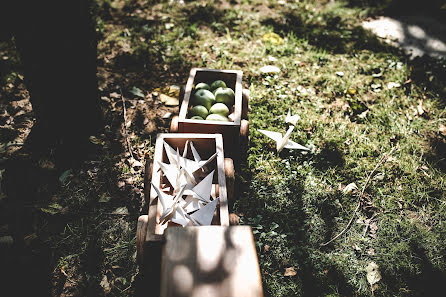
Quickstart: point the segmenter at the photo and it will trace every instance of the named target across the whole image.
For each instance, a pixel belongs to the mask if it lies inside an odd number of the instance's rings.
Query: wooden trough
[[[242,90],[242,71],[236,70],[222,70],[210,69],[192,68],[185,89],[183,98],[178,116],[173,117],[170,127],[170,132],[174,133],[178,132],[183,133],[218,133],[223,135],[225,154],[237,160],[241,152],[246,151],[249,133],[249,121],[247,120],[249,96],[248,91]],[[227,86],[234,90],[235,94],[234,115],[234,121],[227,122],[192,119],[188,118],[188,113],[192,106],[190,103],[194,90],[194,86],[200,82],[204,82],[210,85],[214,80],[223,80]]]
[[[209,164],[215,168],[213,184],[214,192],[218,193],[219,201],[212,225],[229,226],[228,198],[232,199],[234,188],[234,170],[232,158],[224,158],[223,141],[221,134],[208,134],[170,133],[168,134],[158,134],[155,147],[154,162],[146,159],[145,190],[145,196],[149,206],[147,215],[140,216],[138,220],[136,241],[137,245],[137,257],[138,263],[142,264],[144,261],[145,250],[148,243],[152,242],[161,242],[164,238],[164,233],[169,224],[159,225],[159,219],[162,211],[162,207],[155,191],[151,189],[150,181],[159,188],[164,184],[168,184],[167,178],[162,175],[158,161],[167,163],[167,157],[163,143],[165,142],[182,154],[186,141],[192,141],[195,147],[203,159],[206,159],[215,153],[218,153],[216,159]],[[188,154],[192,154],[189,149]]]

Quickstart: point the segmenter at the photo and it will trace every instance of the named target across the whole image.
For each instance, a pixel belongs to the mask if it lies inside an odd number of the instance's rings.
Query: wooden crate
[[[225,151],[226,155],[232,157],[239,155],[241,146],[247,141],[249,130],[249,123],[245,118],[247,117],[248,101],[247,95],[243,96],[242,83],[242,71],[236,70],[222,70],[210,69],[192,68],[187,82],[182,103],[180,107],[179,116],[173,118],[171,126],[171,132],[190,133],[218,133],[223,135]],[[210,85],[214,80],[224,80],[227,86],[234,90],[235,96],[234,115],[234,121],[228,122],[188,119],[187,117],[191,106],[190,102],[194,86],[200,82],[204,82]]]
[[[217,296],[234,297],[238,296],[249,297],[263,297],[263,292],[259,266],[252,232],[250,226],[233,226],[229,227],[213,226],[187,227],[183,229],[178,228],[166,230],[166,242],[162,250],[160,293],[160,297],[172,297],[193,296],[200,297]]]
[[[167,179],[163,177],[157,160],[166,163],[167,157],[163,144],[165,140],[173,149],[179,148],[181,155],[187,140],[192,141],[195,147],[203,159],[207,159],[215,153],[219,153],[213,163],[217,172],[214,178],[214,187],[218,186],[219,198],[219,205],[214,219],[214,223],[223,226],[229,226],[229,218],[227,196],[225,170],[224,165],[225,161],[223,149],[223,142],[221,134],[178,134],[171,133],[167,134],[158,134],[156,142],[153,166],[151,177],[152,183],[160,189],[161,183],[167,183]],[[162,208],[161,204],[157,198],[155,190],[153,190],[148,193],[150,198],[149,203],[147,233],[146,231],[145,241],[158,241],[162,239],[164,232],[168,224],[160,225],[158,222]]]

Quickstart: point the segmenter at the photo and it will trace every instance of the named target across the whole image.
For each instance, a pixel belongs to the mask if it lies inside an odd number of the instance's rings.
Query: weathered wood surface
[[[167,157],[163,145],[163,141],[165,141],[176,150],[177,147],[182,155],[185,143],[188,140],[193,142],[195,147],[203,159],[207,159],[216,152],[218,153],[215,163],[216,174],[213,184],[218,185],[219,199],[219,204],[215,219],[213,223],[223,226],[229,226],[229,218],[224,161],[223,140],[221,134],[212,134],[180,133],[176,134],[172,133],[166,134],[158,134],[156,142],[152,175],[152,183],[159,188],[162,183],[167,183],[167,179],[163,178],[157,161],[167,162]],[[148,196],[150,196],[148,216],[148,224],[146,237],[145,241],[159,241],[163,239],[163,234],[167,227],[167,224],[162,225],[158,224],[162,208],[161,204],[157,198],[156,193],[153,189]],[[188,158],[193,158],[189,154]]]
[[[165,232],[166,242],[162,252],[160,297],[181,297],[185,296],[196,297],[230,297],[234,296],[253,297],[263,296],[260,273],[253,236],[249,226],[233,226],[229,227],[211,226],[200,227],[170,228]]]

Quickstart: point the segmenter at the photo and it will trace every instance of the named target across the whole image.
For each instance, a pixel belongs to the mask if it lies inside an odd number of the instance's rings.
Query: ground
[[[413,59],[360,25],[371,17],[387,13],[386,7],[368,5],[369,1],[185,1],[95,1],[94,11],[98,38],[98,75],[102,109],[106,123],[104,134],[90,137],[97,148],[97,154],[75,168],[56,168],[51,153],[30,165],[22,145],[34,122],[20,62],[12,40],[0,43],[1,88],[0,99],[0,179],[0,244],[3,279],[17,290],[56,296],[130,296],[146,294],[150,289],[145,286],[135,259],[136,218],[148,210],[143,195],[144,158],[153,156],[154,140],[157,133],[168,131],[171,116],[179,111],[177,106],[166,106],[160,99],[160,93],[176,97],[175,86],[185,85],[191,67],[243,70],[243,86],[250,90],[250,144],[237,176],[240,197],[230,208],[241,217],[241,223],[253,227],[265,296],[436,296],[445,289],[446,271],[446,198],[445,193],[446,153],[446,64],[444,58],[424,56]],[[256,130],[265,129],[285,133],[287,126],[282,119],[289,109],[301,118],[290,138],[312,149],[309,153],[285,150],[278,154],[273,143]],[[278,73],[264,73],[259,69],[268,65],[279,67]],[[124,121],[122,95],[126,104],[126,117]],[[280,38],[266,38],[274,31]],[[377,1],[383,5],[399,1]]]

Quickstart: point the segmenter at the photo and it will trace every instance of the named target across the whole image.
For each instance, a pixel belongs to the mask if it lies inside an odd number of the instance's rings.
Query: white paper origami
[[[211,225],[211,224],[218,201],[219,198],[217,198],[191,215],[189,217],[194,224],[197,225],[202,226]]]
[[[286,123],[290,123],[291,125],[296,126],[296,123],[300,120],[300,116],[298,114],[292,115],[291,114],[291,110],[289,109],[286,117],[285,120]]]
[[[178,200],[182,197],[185,187],[181,187],[180,191],[177,193],[175,197],[165,193],[159,189],[152,183],[151,183],[153,187],[157,193],[157,195],[161,203],[163,210],[163,211],[160,217],[159,222],[162,224],[170,218],[170,216],[174,215],[177,209],[177,204]]]
[[[177,206],[174,213],[170,220],[174,223],[181,225],[184,227],[189,224],[190,220],[191,219],[187,218],[186,214],[182,207],[178,206]]]
[[[277,144],[276,149],[277,147],[277,152],[280,152],[283,148],[290,149],[296,149],[309,151],[310,149],[297,143],[290,140],[289,139],[294,128],[294,126],[290,126],[284,136],[282,138],[282,134],[278,132],[276,132],[264,130],[259,129],[258,131],[270,138],[274,140]]]
[[[206,203],[207,203],[211,202],[210,198],[212,189],[212,185],[213,177],[215,170],[214,170],[209,174],[200,182],[190,190],[186,190],[185,193],[187,195],[191,195],[195,198],[197,198],[201,200]]]
[[[195,160],[191,160],[186,158],[179,155],[179,150],[176,151],[165,142],[164,143],[164,147],[170,164],[173,165],[180,166],[185,169],[190,176],[193,176],[193,173],[207,165],[214,160],[218,153],[213,154],[208,160],[202,161],[195,148],[192,149],[193,146],[191,141],[191,148],[194,156]],[[185,151],[187,147],[187,143],[186,142]]]
[[[179,203],[186,213],[190,213],[195,211],[203,207],[204,206],[204,202],[201,200],[192,196],[193,195],[189,195],[185,198],[187,199],[180,200],[180,202]]]

